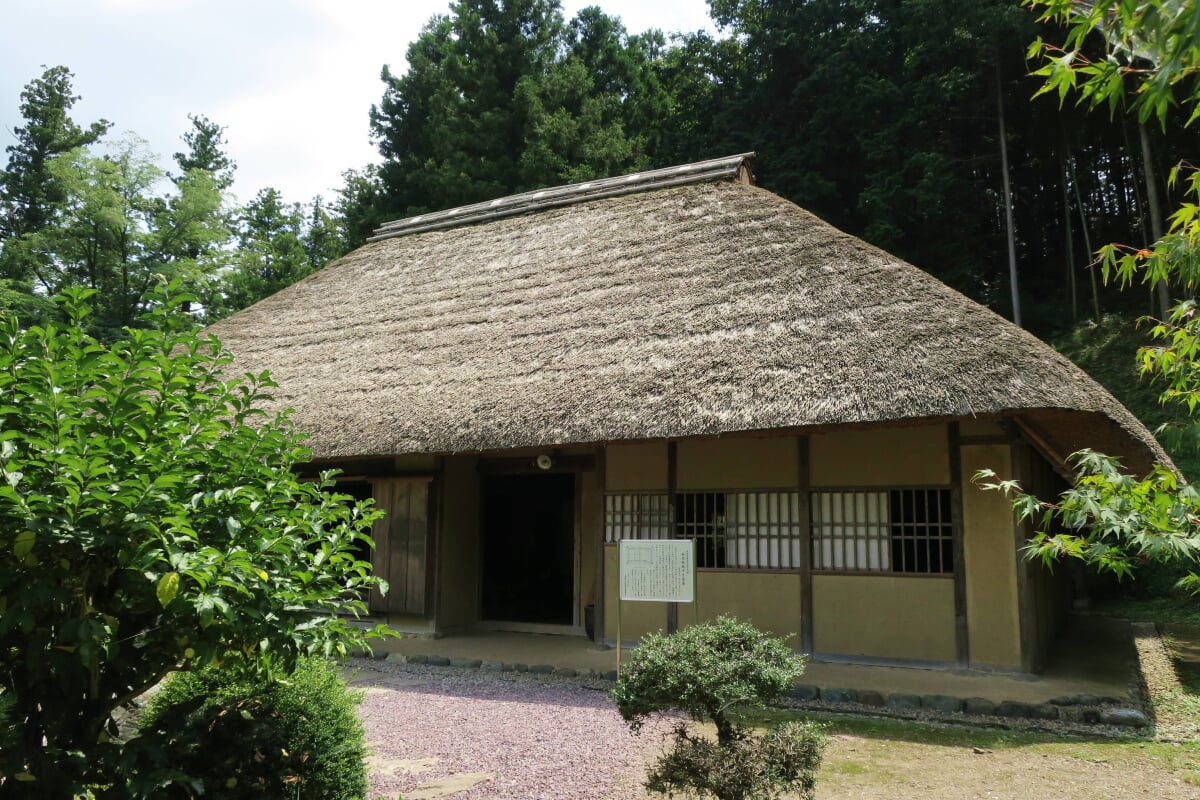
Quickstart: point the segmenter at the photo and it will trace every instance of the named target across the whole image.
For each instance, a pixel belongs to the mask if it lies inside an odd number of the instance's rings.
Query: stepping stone
[[[1060,711],[1055,705],[1045,704],[1033,705],[1031,716],[1036,719],[1052,720],[1059,719],[1060,715]]]
[[[794,687],[786,693],[787,698],[797,701],[807,701],[816,700],[820,693],[818,687],[811,685],[802,684]]]
[[[820,688],[820,699],[824,701],[836,703],[852,703],[856,701],[856,690],[840,688]]]
[[[423,784],[414,789],[403,793],[404,800],[433,800],[450,796],[470,789],[480,784],[494,780],[494,774],[482,773],[464,773],[452,775]]]
[[[1101,715],[1101,721],[1106,724],[1130,727],[1145,727],[1149,725],[1149,721],[1144,713],[1139,710],[1130,708],[1114,708],[1105,710]]]
[[[999,717],[1022,718],[1035,718],[1036,713],[1032,705],[1025,703],[1013,701],[1004,701],[997,706],[993,714]]]
[[[970,715],[990,716],[996,713],[997,704],[994,702],[985,698],[976,697],[963,700],[963,712]]]
[[[922,700],[920,696],[912,694],[894,693],[888,696],[887,707],[897,710],[919,710],[922,706]]]
[[[372,755],[366,758],[367,770],[372,774],[387,775],[391,776],[412,775],[431,770],[439,763],[439,759],[435,758],[415,759],[395,759]]]
[[[956,697],[944,695],[926,695],[922,697],[922,702],[925,709],[943,713],[952,713],[960,711],[963,705],[963,701]]]

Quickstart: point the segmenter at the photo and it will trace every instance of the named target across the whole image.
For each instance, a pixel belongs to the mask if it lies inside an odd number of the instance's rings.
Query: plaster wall
[[[681,626],[690,624],[698,617],[700,621],[714,620],[722,614],[731,614],[779,636],[790,637],[787,644],[796,650],[800,650],[801,610],[801,579],[799,573],[768,573],[721,571],[702,571],[698,574],[697,601],[695,609],[680,605],[679,618]]]
[[[606,492],[628,491],[666,491],[668,487],[668,467],[667,444],[663,442],[649,442],[651,443],[617,444],[607,446],[605,459],[606,465]]]
[[[947,485],[950,481],[950,472],[947,429],[945,425],[920,426],[858,430],[840,430],[812,435],[809,441],[811,485],[815,487],[890,487]]]
[[[798,457],[795,437],[723,437],[722,438],[680,440],[677,445],[677,489],[681,491],[706,490],[780,488],[795,488],[798,484]]]
[[[955,658],[953,581],[945,578],[927,578],[845,575],[813,575],[814,651],[823,654],[936,662],[952,662]]]
[[[966,570],[966,598],[970,661],[973,666],[995,666],[1018,669],[1022,666],[1014,526],[1013,512],[1008,500],[1000,492],[985,491],[971,482],[970,477],[981,469],[988,468],[1003,476],[1012,474],[1011,448],[1007,445],[975,445],[962,447],[964,553]]]

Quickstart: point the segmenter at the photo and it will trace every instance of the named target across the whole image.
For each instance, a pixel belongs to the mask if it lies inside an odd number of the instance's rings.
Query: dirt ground
[[[467,671],[391,667],[384,673],[369,670],[357,675],[354,683],[367,691],[364,712],[373,749],[371,797],[440,798],[480,798],[609,800],[655,798],[639,788],[646,761],[659,749],[662,734],[631,739],[602,693],[563,683],[544,686],[531,678]],[[1041,733],[926,725],[890,720],[839,717],[828,719],[830,741],[818,779],[817,796],[820,800],[859,798],[899,800],[1107,800],[1111,798],[1200,798],[1200,742],[1068,738]]]
[[[1195,745],[1173,745],[1126,743],[1058,742],[999,747],[985,741],[981,746],[920,743],[849,735],[836,735],[827,749],[818,782],[817,797],[823,800],[887,797],[891,800],[961,800],[972,797],[993,800],[1098,800],[1102,798],[1200,798],[1200,749]]]

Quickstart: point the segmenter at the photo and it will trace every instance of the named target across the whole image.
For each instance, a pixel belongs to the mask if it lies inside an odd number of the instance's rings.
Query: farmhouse
[[[398,629],[439,635],[480,628],[581,635],[593,615],[598,640],[617,637],[616,543],[619,539],[693,538],[698,548],[698,601],[694,607],[630,602],[622,606],[622,639],[730,612],[783,635],[814,657],[873,663],[1036,671],[1069,598],[1069,583],[1024,560],[1017,551],[1030,531],[1014,523],[1007,501],[970,481],[977,469],[991,468],[1043,493],[1060,489],[1067,455],[1086,446],[1116,455],[1137,472],[1166,457],[1146,428],[1086,374],[1032,336],[926,274],[752,184],[747,154],[723,159],[534,192],[390,223],[366,245],[302,281],[212,327],[236,357],[237,371],[271,370],[277,408],[292,408],[319,467],[343,469],[342,486],[389,512],[375,530],[374,565],[392,584],[388,595],[371,597],[371,609]]]

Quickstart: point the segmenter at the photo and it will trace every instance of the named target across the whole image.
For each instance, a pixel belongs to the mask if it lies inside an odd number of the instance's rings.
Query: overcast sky
[[[368,139],[368,108],[381,98],[380,68],[386,62],[398,75],[405,71],[404,51],[430,16],[447,11],[449,0],[8,0],[0,29],[0,150],[13,143],[12,129],[21,123],[18,106],[21,87],[41,74],[43,66],[66,65],[74,74],[75,93],[81,96],[72,116],[81,126],[102,117],[114,122],[113,134],[131,130],[147,140],[166,168],[188,126],[187,113],[202,114],[227,127],[228,148],[238,167],[235,194],[242,203],[264,186],[275,186],[291,201],[309,201],[316,193],[331,198],[343,171],[378,159]],[[712,28],[704,0],[563,0],[566,17],[589,4],[621,18],[631,33],[657,27],[667,32]]]

